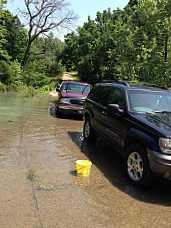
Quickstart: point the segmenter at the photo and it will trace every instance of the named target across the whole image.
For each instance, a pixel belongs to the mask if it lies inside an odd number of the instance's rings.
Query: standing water
[[[129,185],[122,172],[122,158],[98,139],[96,145],[84,144],[82,137],[83,120],[68,117],[62,118],[55,118],[49,114],[48,109],[50,97],[33,97],[27,98],[20,96],[16,93],[8,93],[6,94],[0,94],[0,227],[4,228],[9,227],[15,228],[40,227],[72,227],[150,227],[170,227],[170,205],[171,207],[170,183],[164,182],[157,184],[153,188],[146,192],[142,192]],[[80,177],[76,175],[75,164],[76,160],[91,160],[92,164],[90,176],[86,177]]]

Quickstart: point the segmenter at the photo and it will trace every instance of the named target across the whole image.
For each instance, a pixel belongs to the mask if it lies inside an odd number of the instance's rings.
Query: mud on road
[[[84,143],[82,137],[82,131],[83,121],[77,118],[56,118],[48,113],[48,105],[50,98],[25,98],[12,94],[0,95],[0,206],[0,228],[22,228],[33,227],[38,228],[67,227],[90,227],[95,228],[107,227],[111,228],[118,227],[153,227],[162,228],[171,226],[171,182],[158,180],[154,182],[152,188],[145,192],[136,189],[129,184],[123,175],[122,166],[122,158],[100,140],[97,141],[96,145],[89,145]],[[86,159],[91,160],[93,164],[91,170],[90,177],[76,177],[75,162],[79,159]]]

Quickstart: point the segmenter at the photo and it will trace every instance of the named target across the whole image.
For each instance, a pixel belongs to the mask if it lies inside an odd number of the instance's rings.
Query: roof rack
[[[170,91],[169,88],[165,87],[166,86],[161,86],[154,84],[149,84],[145,82],[138,82],[126,80],[124,81],[123,79],[123,81],[115,79],[111,80],[104,80],[101,82],[106,83],[118,83],[128,86],[130,88],[131,88],[130,85],[131,83],[144,85],[147,86],[158,88]]]
[[[117,83],[125,85],[129,87],[130,89],[130,86],[128,82],[127,81],[123,81],[115,79],[111,79],[113,80],[104,80],[101,82],[106,83]]]
[[[143,83],[143,85],[151,86],[152,87],[164,89],[170,91],[169,88],[168,88],[164,86],[159,86],[155,84],[153,84]]]

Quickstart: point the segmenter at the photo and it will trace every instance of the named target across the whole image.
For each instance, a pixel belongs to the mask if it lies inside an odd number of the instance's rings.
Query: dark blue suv
[[[167,88],[154,85],[150,85],[145,83],[134,83],[114,80],[96,84],[90,92],[84,104],[84,122],[83,133],[85,141],[90,142],[95,142],[97,136],[98,136],[110,144],[113,148],[124,156],[124,160],[123,167],[128,178],[133,185],[140,188],[144,188],[148,186],[154,173],[162,176],[167,179],[171,179],[171,93]]]

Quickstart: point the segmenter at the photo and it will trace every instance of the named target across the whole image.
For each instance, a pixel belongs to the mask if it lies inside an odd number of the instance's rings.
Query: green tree
[[[55,28],[59,28],[60,26],[69,27],[69,26],[76,17],[71,10],[69,10],[67,2],[64,0],[45,0],[47,1],[41,0],[39,1],[35,0],[29,1],[31,0],[24,0],[26,8],[26,11],[23,12],[23,17],[24,15],[29,23],[28,36],[28,41],[27,46],[22,64],[24,66],[27,62],[30,52],[31,47],[36,38],[40,36],[41,35],[46,34]]]
[[[52,33],[50,33],[49,36],[43,37],[37,37],[34,41],[31,47],[30,52],[30,57],[28,60],[27,64],[31,64],[33,61],[37,61],[45,66],[44,71],[47,75],[48,76],[56,76],[60,73],[63,68],[61,65],[60,61],[60,57],[63,49],[64,47],[64,43],[57,38],[54,37]]]
[[[171,66],[171,40],[170,35],[171,25],[170,21],[171,11],[171,0],[131,0],[123,10],[116,10],[111,13],[110,9],[103,11],[103,13],[98,12],[94,21],[88,18],[88,22],[84,23],[83,27],[77,29],[77,35],[73,34],[68,34],[65,41],[66,45],[63,55],[63,62],[68,66],[74,66],[80,74],[82,79],[94,83],[103,79],[114,79],[112,78],[146,81],[152,83],[157,83],[162,85],[166,85],[170,82]]]
[[[0,81],[5,84],[8,84],[10,81],[12,77],[12,72],[10,66],[6,61],[2,60],[0,60]]]
[[[6,14],[6,12],[1,9],[0,10],[0,60],[10,60],[10,57],[6,47],[8,42],[7,37],[6,39],[7,35],[7,30],[3,22]]]
[[[0,10],[4,8],[4,6],[7,2],[7,0],[1,0],[0,3]]]
[[[169,8],[170,10],[169,1],[165,0],[155,0],[157,1],[149,0],[143,1],[137,0],[136,6],[133,7],[132,16],[131,15],[132,22],[134,29],[134,33],[132,36],[133,46],[137,54],[136,63],[135,73],[139,80],[149,81],[149,82],[153,83],[153,82],[167,85],[170,73],[168,71],[169,57],[168,59],[169,53],[169,32],[170,28],[169,24],[170,18]]]
[[[25,51],[27,40],[27,35],[26,30],[23,29],[21,24],[17,16],[13,16],[8,10],[1,10],[0,19],[0,59],[3,59],[8,61],[18,59],[18,61],[21,61],[23,59]]]

